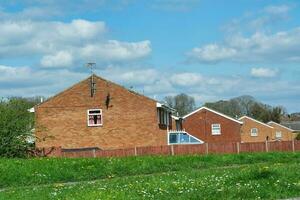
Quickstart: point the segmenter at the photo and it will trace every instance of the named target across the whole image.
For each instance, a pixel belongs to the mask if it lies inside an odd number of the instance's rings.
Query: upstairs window
[[[100,109],[91,109],[87,111],[87,114],[88,126],[101,126],[102,124],[103,117],[102,116],[102,110]]]
[[[282,137],[282,132],[280,131],[276,131],[275,135],[276,139],[281,139]]]
[[[211,127],[212,135],[221,135],[221,125],[219,124],[212,124]]]
[[[258,136],[258,129],[256,128],[252,128],[251,131],[251,136]]]
[[[172,122],[171,113],[164,109],[158,108],[158,121],[160,125],[164,125],[168,126],[171,125]]]

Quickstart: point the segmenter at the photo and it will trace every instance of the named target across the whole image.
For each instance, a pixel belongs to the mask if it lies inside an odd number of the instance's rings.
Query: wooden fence
[[[210,154],[230,154],[246,152],[271,152],[278,151],[282,152],[287,151],[291,152],[300,151],[300,141],[294,140],[296,141],[287,141],[267,142],[245,143],[234,143],[230,142],[224,143],[210,143],[187,145],[176,145],[137,147],[124,149],[102,150],[96,149],[98,148],[79,149],[74,150],[70,149],[55,148],[53,152],[50,156],[59,157],[121,157],[132,156],[155,155],[175,155],[198,154],[203,154],[201,155]]]

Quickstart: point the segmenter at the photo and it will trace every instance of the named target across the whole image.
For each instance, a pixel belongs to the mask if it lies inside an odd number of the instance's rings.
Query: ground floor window
[[[103,119],[102,114],[102,110],[100,109],[91,109],[87,111],[87,118],[88,126],[101,126],[103,124],[102,121]]]
[[[199,144],[203,143],[202,141],[193,136],[188,134],[189,133],[183,132],[170,132],[168,136],[169,137],[168,140],[169,144]]]

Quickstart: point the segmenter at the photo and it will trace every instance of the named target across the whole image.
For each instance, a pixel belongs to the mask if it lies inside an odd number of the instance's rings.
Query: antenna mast
[[[94,63],[90,62],[86,64],[86,67],[90,68],[91,78],[90,88],[91,90],[91,97],[93,97],[95,93],[96,89],[95,85],[96,87],[96,84],[94,78],[94,69],[96,65],[96,63]]]

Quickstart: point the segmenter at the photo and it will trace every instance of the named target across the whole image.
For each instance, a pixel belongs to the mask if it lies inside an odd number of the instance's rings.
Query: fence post
[[[93,155],[94,159],[96,156],[96,152],[95,151],[97,150],[93,149]]]
[[[295,140],[292,140],[292,151],[295,152]]]
[[[137,147],[135,145],[134,150],[134,155],[137,156]]]
[[[240,151],[240,144],[241,143],[237,142],[237,152],[239,155]]]
[[[268,147],[268,141],[266,139],[265,144],[266,153],[267,152],[269,152]]]
[[[208,154],[208,143],[205,143],[206,150],[206,154]]]
[[[175,146],[171,145],[171,154],[173,157],[174,153],[174,147]]]

